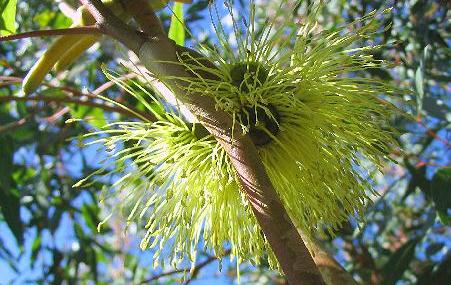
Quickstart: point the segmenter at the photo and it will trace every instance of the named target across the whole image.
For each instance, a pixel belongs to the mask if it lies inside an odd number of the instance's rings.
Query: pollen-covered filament
[[[275,106],[271,104],[261,104],[261,106],[243,106],[239,115],[242,124],[249,128],[249,135],[256,146],[266,145],[271,142],[272,139],[268,132],[275,136],[278,133],[279,129],[278,123],[280,118]],[[251,92],[264,85],[268,77],[269,73],[262,63],[255,62],[243,62],[234,64],[230,70],[231,84],[239,88],[240,96],[244,97]]]

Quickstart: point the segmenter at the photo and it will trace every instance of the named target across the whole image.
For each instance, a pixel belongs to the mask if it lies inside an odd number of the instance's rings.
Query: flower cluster
[[[229,45],[222,26],[218,20],[215,25],[218,36],[218,46],[211,48],[201,46],[200,51],[217,66],[213,68],[191,59],[181,62],[192,74],[211,73],[212,77],[177,78],[186,81],[187,97],[192,92],[214,97],[216,108],[224,110],[232,116],[236,126],[249,135],[257,147],[269,177],[295,225],[309,232],[315,229],[332,231],[352,215],[357,215],[364,209],[372,190],[360,166],[363,158],[379,168],[396,143],[388,121],[395,108],[379,97],[393,94],[395,90],[383,82],[359,76],[359,72],[367,68],[381,67],[385,64],[372,58],[370,53],[379,46],[353,47],[355,43],[371,39],[380,32],[377,16],[384,13],[374,12],[347,26],[330,31],[320,31],[315,22],[311,19],[302,24],[286,21],[276,29],[274,22],[256,20],[255,9],[251,8],[248,24],[244,21],[244,28],[236,21],[232,22],[238,47]],[[147,220],[147,232],[141,243],[142,248],[156,248],[155,261],[169,252],[171,263],[176,266],[187,257],[194,263],[199,245],[212,249],[218,257],[224,255],[224,248],[230,247],[239,264],[244,259],[258,264],[266,252],[272,253],[239,187],[229,159],[217,141],[198,123],[185,121],[176,111],[160,112],[155,109],[168,109],[160,98],[154,98],[152,106],[135,92],[136,82],[123,82],[110,75],[157,116],[157,122],[122,122],[109,125],[98,141],[115,150],[110,153],[122,167],[115,167],[114,171],[123,175],[110,190],[112,194],[123,193],[121,207],[128,209],[130,222],[138,218]]]

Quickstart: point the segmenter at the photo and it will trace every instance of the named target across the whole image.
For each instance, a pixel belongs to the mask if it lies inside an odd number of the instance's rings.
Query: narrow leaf
[[[424,48],[422,57],[420,60],[420,64],[415,73],[415,85],[417,92],[417,105],[418,113],[422,113],[421,112],[423,108],[423,101],[425,93],[424,91],[425,73],[425,65],[427,61],[429,56],[430,46],[428,45]]]
[[[184,16],[183,9],[183,3],[176,2],[173,7],[173,14],[171,18],[171,22],[168,37],[173,40],[179,45],[180,45],[184,46],[185,42]]]
[[[448,213],[448,209],[451,209],[451,167],[443,167],[436,172],[432,179],[431,184],[431,195],[438,213],[438,215],[442,223],[449,224],[451,221],[450,215]]]
[[[16,32],[15,21],[16,10],[17,0],[0,0],[0,35],[5,35],[12,34]]]
[[[418,113],[421,113],[422,109],[424,94],[424,83],[423,76],[424,72],[423,65],[423,60],[422,62],[421,60],[420,65],[416,70],[415,75],[415,84],[417,92],[417,105]]]
[[[39,231],[32,244],[32,245],[31,264],[34,266],[36,259],[40,249],[41,249],[42,241],[42,236],[40,231]]]
[[[408,267],[414,256],[416,246],[420,239],[412,239],[407,242],[396,251],[392,255],[384,266],[383,271],[383,280],[384,280],[383,284],[389,285],[394,284],[402,277],[404,272]]]
[[[1,161],[0,166],[0,210],[8,226],[14,235],[19,245],[22,244],[23,238],[23,225],[20,216],[20,197],[19,193],[15,187],[12,177],[13,165],[13,158],[14,148],[12,139],[8,136],[0,136],[0,157]]]
[[[105,117],[105,115],[102,109],[86,106],[73,104],[69,104],[70,111],[72,116],[77,119],[81,119],[85,121],[95,127],[100,128],[104,127],[107,123]]]

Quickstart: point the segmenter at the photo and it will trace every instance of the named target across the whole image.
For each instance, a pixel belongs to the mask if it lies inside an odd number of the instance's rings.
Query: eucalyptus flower
[[[176,78],[185,81],[186,96],[193,92],[214,98],[217,108],[229,112],[236,127],[249,134],[256,146],[269,176],[286,209],[296,226],[308,232],[315,230],[332,232],[351,216],[359,217],[374,192],[361,161],[369,161],[379,169],[396,143],[388,121],[396,109],[380,97],[394,95],[395,89],[382,82],[359,75],[364,69],[384,67],[385,63],[373,58],[370,51],[380,48],[376,45],[354,46],[374,39],[382,30],[376,18],[389,11],[373,12],[349,25],[331,30],[321,30],[312,16],[306,18],[299,24],[288,18],[276,27],[275,20],[258,20],[252,4],[248,20],[237,19],[230,7],[236,44],[230,44],[220,20],[213,21],[218,38],[217,45],[212,47],[200,46],[198,50],[216,66],[205,65],[186,54],[179,54],[181,64],[196,77]],[[237,264],[245,260],[258,264],[267,253],[271,264],[276,265],[271,250],[254,217],[244,194],[240,191],[231,162],[218,142],[197,122],[188,122],[174,109],[169,108],[162,98],[146,94],[153,100],[152,104],[135,90],[146,90],[135,81],[124,82],[109,73],[109,78],[115,81],[140,100],[159,119],[154,122],[119,122],[109,125],[100,132],[101,137],[92,143],[104,143],[115,163],[113,173],[122,176],[105,194],[118,196],[122,202],[117,206],[128,211],[128,221],[147,220],[146,231],[140,247],[155,249],[155,265],[168,259],[174,267],[188,258],[194,265],[199,245],[211,250],[219,257],[223,256],[226,248],[230,248],[232,256],[237,258]],[[207,79],[200,74],[211,74]]]

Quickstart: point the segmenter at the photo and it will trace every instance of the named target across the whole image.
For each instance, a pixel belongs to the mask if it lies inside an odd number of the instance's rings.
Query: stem
[[[88,106],[102,109],[106,111],[111,111],[123,114],[129,116],[136,117],[135,113],[119,107],[106,105],[101,103],[98,103],[90,101],[85,101],[65,96],[46,96],[41,95],[37,96],[29,97],[5,96],[0,96],[0,102],[21,101],[23,102],[32,101],[55,102],[60,103],[74,103],[80,105]]]
[[[255,146],[247,135],[243,135],[239,128],[233,128],[233,123],[229,114],[221,110],[216,110],[214,99],[200,94],[191,94],[185,97],[184,81],[174,79],[163,82],[173,91],[177,98],[185,104],[225,149],[236,171],[241,189],[246,195],[253,211],[268,241],[291,285],[325,284],[310,254],[296,228],[287,213],[266,172]],[[137,54],[144,66],[157,77],[161,75],[169,75],[173,78],[185,78],[193,75],[186,72],[181,65],[167,63],[172,62],[177,63],[176,45],[163,33],[161,28],[152,28],[160,24],[154,14],[142,0],[127,1],[130,13],[137,18],[137,22],[143,24],[143,29],[147,34],[133,33],[131,37],[123,32],[130,33],[130,29],[107,9],[99,0],[80,0],[91,13],[96,20],[99,27],[122,43]],[[142,3],[142,5],[133,5],[129,3]],[[146,18],[138,19],[140,15]],[[140,7],[137,11],[134,7]]]
[[[327,284],[342,285],[358,285],[358,283],[353,279],[352,275],[345,270],[333,257],[322,248],[318,244],[313,238],[307,235],[300,230],[299,231],[301,236],[310,252],[313,257],[315,263],[320,271],[323,278]]]
[[[108,84],[104,84],[92,92],[85,93],[73,88],[64,86],[57,86],[47,83],[42,84],[51,88],[58,89],[64,92],[64,93],[79,97],[86,97],[94,99],[101,99],[105,98],[97,96],[106,90],[114,85],[114,83]],[[120,106],[111,106],[99,103],[95,103],[101,108],[100,106],[104,106],[109,109],[104,109],[108,111],[112,111],[120,113],[134,117],[141,120],[145,119],[145,121],[151,122],[156,120],[155,116],[151,113],[138,110],[131,106],[124,106],[127,108],[123,108]],[[19,84],[24,80],[20,77],[6,76],[0,76],[0,87],[4,85]],[[124,79],[132,78],[136,75],[130,74],[119,78]],[[82,101],[80,100],[76,102],[90,102],[88,101]],[[72,100],[76,100],[69,97],[64,97]],[[43,97],[52,97],[50,96],[40,96]],[[26,97],[29,98],[37,98],[35,97]]]
[[[58,36],[72,34],[99,34],[104,33],[96,26],[85,26],[81,27],[77,27],[60,29],[53,29],[27,32],[16,34],[4,36],[0,36],[0,42],[16,40],[26,38],[38,37],[53,36]]]
[[[112,81],[108,81],[106,82],[91,92],[89,93],[96,96],[102,93],[106,90],[116,85],[116,83]],[[137,75],[138,74],[131,73],[126,75],[118,77],[117,80],[121,80],[132,79],[136,77]]]
[[[191,275],[187,281],[186,280],[185,285],[195,278],[202,268],[219,259],[215,256],[209,256],[207,259],[195,265],[194,269],[192,269],[192,271]],[[177,269],[162,273],[154,276],[148,279],[141,281],[140,284],[148,284],[153,281],[155,281],[163,277],[169,276],[180,273],[185,273],[191,271],[191,268],[185,268],[181,269]],[[224,252],[224,256],[226,256],[230,255],[231,251],[230,249]]]
[[[124,44],[130,49],[134,51],[140,48],[143,43],[147,40],[141,36],[142,35],[124,23],[116,16],[100,1],[96,0],[92,1],[88,0],[79,0],[84,5],[94,18],[96,21],[96,26],[103,32],[118,40]],[[125,3],[128,4],[134,2],[131,0]]]
[[[17,130],[18,127],[22,126],[27,122],[27,118],[22,118],[17,121],[6,124],[7,125],[0,126],[0,135],[14,129],[15,130]]]

